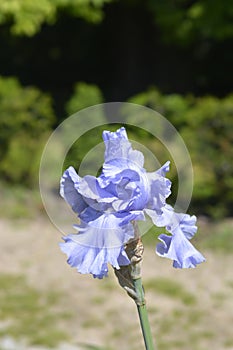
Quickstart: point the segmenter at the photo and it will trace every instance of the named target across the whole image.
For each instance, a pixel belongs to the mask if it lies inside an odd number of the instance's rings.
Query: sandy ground
[[[103,280],[96,280],[89,276],[80,275],[66,263],[66,257],[60,250],[58,244],[61,239],[61,234],[49,221],[46,217],[42,216],[33,221],[11,221],[0,219],[1,254],[0,273],[24,274],[27,278],[28,283],[38,290],[57,290],[63,294],[59,308],[72,314],[71,318],[61,320],[62,327],[67,331],[71,339],[69,345],[76,344],[78,350],[78,344],[90,344],[113,350],[136,350],[143,349],[143,344],[138,323],[138,317],[134,303],[117,284],[115,277],[111,270],[109,277]],[[208,261],[193,270],[174,270],[170,261],[157,257],[154,252],[154,246],[145,248],[143,267],[143,279],[145,283],[164,278],[177,282],[188,292],[196,297],[196,304],[187,306],[180,298],[164,295],[150,288],[146,289],[147,302],[154,339],[158,345],[158,350],[167,349],[216,350],[233,349],[233,335],[232,331],[233,319],[233,255],[217,255],[207,251],[203,252]],[[67,342],[66,350],[70,349]]]

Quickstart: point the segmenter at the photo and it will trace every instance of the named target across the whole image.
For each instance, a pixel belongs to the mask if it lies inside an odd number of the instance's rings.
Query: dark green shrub
[[[48,131],[50,131],[54,118],[51,98],[34,87],[22,87],[16,78],[6,78],[0,77],[0,154],[1,158],[0,169],[2,178],[11,183],[19,183],[25,185],[33,185],[37,180],[38,168],[41,152],[45,142]]]
[[[162,95],[159,91],[154,88],[150,88],[149,90],[131,98],[130,102],[141,104],[149,107],[159,112],[171,122],[177,129],[187,145],[193,163],[194,175],[194,187],[192,204],[197,212],[215,217],[221,217],[225,215],[233,215],[232,205],[233,195],[233,132],[233,94],[221,99],[211,96],[196,98],[192,96],[183,96],[175,94],[169,95]],[[149,142],[145,141],[152,149],[158,148],[158,141],[151,139]],[[175,174],[171,170],[172,179],[175,184],[176,182]]]

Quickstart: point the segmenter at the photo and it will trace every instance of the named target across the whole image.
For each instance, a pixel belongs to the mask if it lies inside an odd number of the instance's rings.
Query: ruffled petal
[[[163,213],[161,217],[161,220],[168,231],[173,234],[178,229],[180,229],[186,238],[190,240],[194,235],[197,231],[196,220],[196,216],[190,216],[189,214],[177,213],[174,210],[171,206],[167,205],[166,205],[163,211]]]
[[[100,195],[99,194],[99,187],[98,182],[96,177],[88,175],[87,175],[83,177],[76,186],[76,187],[81,195],[84,197],[95,200],[99,199]]]
[[[66,254],[68,258],[67,261],[71,267],[75,267],[80,273],[84,274],[89,273],[93,274],[93,276],[98,278],[102,278],[108,274],[108,268],[105,257],[103,257],[104,251],[97,248],[90,248],[84,245],[78,244],[74,239],[74,235],[69,235],[63,238],[66,243],[60,243],[60,247],[62,251]]]
[[[133,164],[130,164],[127,159],[122,159],[118,158],[105,163],[104,162],[102,174],[100,178],[100,186],[104,187],[110,183],[110,182],[117,183],[124,177],[129,179],[132,181],[137,181],[140,179],[139,172],[140,174],[140,169]]]
[[[77,268],[80,273],[90,273],[95,277],[102,278],[108,274],[108,263],[118,270],[121,266],[131,264],[124,249],[125,245],[129,240],[134,238],[133,220],[145,220],[144,213],[150,216],[154,224],[160,227],[165,227],[171,236],[164,234],[159,236],[160,242],[156,250],[158,255],[172,259],[174,267],[184,268],[189,267],[194,267],[205,259],[192,245],[189,241],[196,232],[196,217],[185,214],[175,213],[173,208],[166,204],[166,198],[171,194],[171,182],[165,177],[169,169],[169,162],[165,163],[160,169],[152,173],[147,173],[143,167],[144,158],[141,152],[133,150],[127,136],[125,128],[121,128],[115,132],[104,131],[103,136],[105,144],[105,161],[101,174],[98,178],[88,175],[80,178],[72,167],[68,168],[61,179],[60,193],[78,215],[81,224],[75,226],[79,234],[73,234],[63,238],[65,242],[60,244],[62,251],[68,255],[68,264]]]
[[[173,266],[177,268],[185,268],[194,267],[205,260],[201,253],[199,253],[189,241],[197,231],[197,227],[195,226],[196,220],[196,216],[191,216],[187,214],[175,213],[173,208],[167,204],[163,209],[163,214],[155,220],[158,227],[159,226],[165,226],[166,228],[172,235],[170,236],[163,234],[159,236],[159,240],[162,242],[157,245],[156,251],[158,255],[169,258],[173,260]]]
[[[183,233],[186,237],[186,238],[190,240],[195,234],[197,231],[196,221],[197,219],[195,215],[191,216],[187,214],[176,213],[176,219]]]
[[[124,159],[116,159],[104,164],[103,169],[103,173],[100,180],[99,179],[100,186],[107,190],[111,186],[112,195],[116,197],[112,202],[112,206],[115,211],[119,211],[134,210],[144,209],[146,204],[148,200],[149,192],[149,185],[145,170],[130,162]]]
[[[167,172],[169,172],[170,168],[170,161],[168,161],[164,164],[163,164],[161,168],[156,171],[156,173],[164,177],[165,177]]]
[[[96,210],[104,212],[104,211],[108,210],[111,206],[111,202],[116,199],[116,198],[112,193],[108,191],[108,188],[102,188],[99,183],[102,183],[100,178],[95,178],[97,177],[87,175],[82,178],[79,182],[77,186],[77,189],[80,194],[84,197],[87,204],[87,205],[95,209]]]
[[[108,270],[107,265],[109,262],[114,268],[119,269],[123,265],[128,265],[130,262],[124,250],[124,246],[128,241],[134,237],[134,231],[133,226],[129,221],[136,216],[128,213],[124,214],[126,215],[114,213],[105,213],[101,215],[101,213],[92,213],[94,212],[92,208],[88,208],[87,217],[95,217],[95,220],[87,222],[82,221],[80,225],[74,226],[78,229],[79,233],[70,235],[64,238],[65,242],[60,244],[62,251],[68,255],[68,263],[72,266],[77,268],[80,273],[90,273],[95,277],[101,278],[107,275]],[[126,225],[121,224],[125,219]],[[130,216],[127,221],[126,218],[127,216]]]
[[[159,236],[160,243],[156,246],[156,253],[160,256],[168,258],[173,260],[173,266],[176,268],[194,268],[198,264],[202,263],[205,259],[200,252],[199,253],[184,235],[183,235],[182,231],[178,229],[174,235],[170,236],[163,234]]]
[[[119,158],[117,159],[124,158],[130,160],[134,163],[141,167],[143,167],[144,162],[144,158],[143,154],[139,151],[135,150],[133,150],[131,144],[128,140],[127,134],[125,128],[123,127],[114,132],[106,131],[103,132],[103,139],[105,143],[105,162],[109,162],[110,161]]]
[[[169,168],[169,162],[167,162],[160,169],[152,173],[146,173],[148,181],[150,188],[150,194],[148,202],[146,206],[146,209],[155,210],[158,214],[162,214],[162,208],[165,206],[166,202],[166,198],[168,198],[171,193],[171,181],[164,176]]]
[[[144,158],[143,154],[139,151],[137,150],[133,150],[131,149],[128,155],[128,156],[132,163],[136,164],[140,167],[143,167],[144,163]]]
[[[162,213],[163,214],[159,215],[154,211],[146,209],[145,211],[151,218],[154,224],[159,227],[166,227],[167,231],[171,232],[172,233],[179,227],[184,235],[186,236],[186,238],[190,240],[195,234],[197,231],[196,220],[196,216],[190,216],[189,214],[177,213],[174,211],[173,207],[167,204],[162,208]]]
[[[90,222],[96,221],[99,217],[103,215],[104,214],[100,211],[98,211],[92,207],[88,206],[79,216],[79,220],[80,219],[82,223],[88,224]],[[74,227],[77,227],[77,225],[74,225]]]
[[[175,216],[174,208],[170,205],[166,204],[162,209],[162,213],[160,216],[159,214],[156,221],[156,226],[160,227],[164,227],[168,228],[174,220],[174,214]]]
[[[64,173],[61,179],[60,184],[60,193],[61,195],[72,208],[72,210],[76,213],[80,214],[87,206],[87,204],[82,195],[78,192],[77,187],[81,180],[81,179],[78,175],[73,167],[69,167]]]
[[[127,158],[128,153],[131,147],[131,145],[128,139],[126,131],[124,127],[122,127],[115,132],[105,131],[103,131],[103,139],[105,143],[105,161],[107,162],[113,159],[120,158]]]
[[[164,227],[170,224],[172,219],[172,217],[174,214],[174,210],[171,206],[166,204],[161,210],[160,212],[153,210],[149,209],[145,209],[145,213],[150,217],[155,225],[159,227]]]
[[[80,216],[81,222],[79,225],[73,225],[79,232],[77,236],[77,240],[80,244],[84,244],[90,247],[106,248],[109,249],[116,247],[121,247],[134,237],[133,225],[129,222],[137,217],[135,216],[140,216],[140,212],[136,212],[136,214],[127,212],[116,213],[114,212],[106,212],[102,213],[95,210],[91,208],[87,208],[84,213]],[[88,219],[91,217],[93,220]]]

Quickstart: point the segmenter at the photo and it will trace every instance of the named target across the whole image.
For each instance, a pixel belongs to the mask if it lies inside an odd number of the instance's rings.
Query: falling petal
[[[168,258],[173,260],[173,266],[177,268],[192,268],[196,267],[196,265],[201,263],[205,261],[205,259],[200,252],[198,252],[180,230],[177,230],[177,232],[171,236],[163,234],[159,236],[160,244],[159,242],[156,248],[156,253],[160,256]]]

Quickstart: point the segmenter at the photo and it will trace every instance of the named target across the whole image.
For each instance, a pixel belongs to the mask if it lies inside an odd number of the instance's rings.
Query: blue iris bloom
[[[62,176],[60,186],[60,194],[72,208],[79,218],[79,224],[73,226],[78,230],[77,234],[70,234],[63,238],[65,242],[60,244],[61,250],[67,254],[69,264],[83,274],[89,273],[98,278],[102,278],[108,274],[108,263],[118,270],[122,266],[129,265],[130,261],[125,251],[125,246],[134,236],[134,228],[132,222],[136,220],[145,220],[145,214],[151,217],[154,224],[160,227],[164,226],[171,235],[163,234],[159,236],[160,242],[157,247],[156,251],[158,255],[174,260],[173,266],[182,268],[187,267],[193,267],[205,260],[203,256],[195,249],[189,241],[196,232],[196,217],[185,214],[177,214],[171,207],[166,204],[166,198],[170,195],[171,182],[165,177],[169,169],[169,162],[165,163],[158,171],[148,173],[143,167],[144,163],[143,153],[133,150],[124,126],[115,132],[103,131],[103,138],[105,145],[105,159],[100,177],[96,177],[88,175],[81,178],[76,172],[73,167],[69,167]]]

